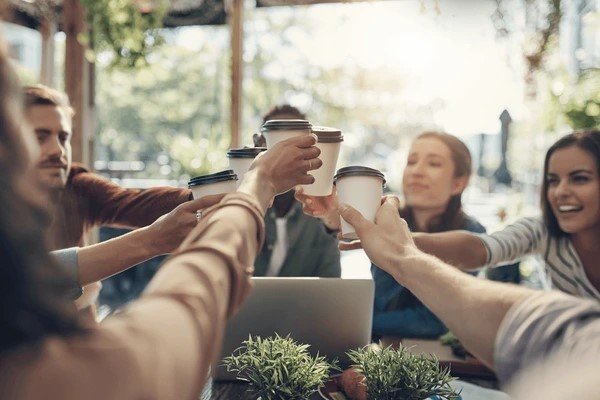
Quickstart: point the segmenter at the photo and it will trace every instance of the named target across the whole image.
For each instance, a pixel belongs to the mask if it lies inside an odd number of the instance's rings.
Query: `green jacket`
[[[338,242],[334,235],[327,232],[322,222],[318,219],[304,214],[300,203],[295,202],[288,214],[287,225],[289,247],[283,264],[278,276],[285,277],[301,276],[318,277],[341,277],[340,253],[338,247]],[[265,242],[255,262],[255,276],[265,276],[270,262],[273,247],[276,241],[277,232],[275,222],[275,211],[269,208],[265,216],[266,233]]]

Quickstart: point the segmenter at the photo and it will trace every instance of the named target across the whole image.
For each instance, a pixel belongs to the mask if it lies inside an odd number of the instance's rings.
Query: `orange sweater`
[[[83,239],[87,231],[95,227],[106,225],[110,226],[136,228],[149,225],[162,215],[169,212],[178,205],[191,199],[191,192],[187,189],[168,187],[159,187],[141,190],[137,189],[126,189],[94,173],[88,171],[83,165],[73,164],[69,176],[66,187],[57,202],[50,231],[51,250],[84,245]]]

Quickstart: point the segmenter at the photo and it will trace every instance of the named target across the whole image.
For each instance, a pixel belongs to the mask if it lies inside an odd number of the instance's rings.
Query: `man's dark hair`
[[[64,93],[50,87],[39,84],[31,86],[27,86],[22,89],[25,97],[25,105],[26,109],[33,106],[40,105],[48,105],[58,107],[64,109],[71,117],[74,115],[74,111],[70,104],[68,96]]]
[[[299,109],[288,104],[285,104],[273,107],[268,113],[263,116],[263,123],[269,120],[278,119],[274,117],[285,115],[286,119],[306,119],[306,116]]]

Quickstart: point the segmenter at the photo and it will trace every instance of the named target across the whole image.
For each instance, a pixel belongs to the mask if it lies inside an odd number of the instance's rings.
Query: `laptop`
[[[251,335],[265,338],[273,336],[277,333],[283,337],[288,335],[298,342],[311,345],[309,350],[314,356],[317,352],[330,360],[337,358],[342,367],[350,363],[344,352],[364,346],[370,343],[374,294],[374,283],[371,279],[316,278],[304,277],[254,277],[253,279],[254,288],[239,312],[227,324],[220,360],[230,355]],[[221,381],[235,380],[237,376],[226,371],[219,360],[215,370],[214,379]]]

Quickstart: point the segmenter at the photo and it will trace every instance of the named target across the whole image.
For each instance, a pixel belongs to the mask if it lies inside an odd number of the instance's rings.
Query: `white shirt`
[[[278,276],[287,255],[288,248],[289,246],[287,234],[287,214],[286,217],[275,219],[276,231],[276,241],[274,244],[268,269],[267,268],[266,276]]]

